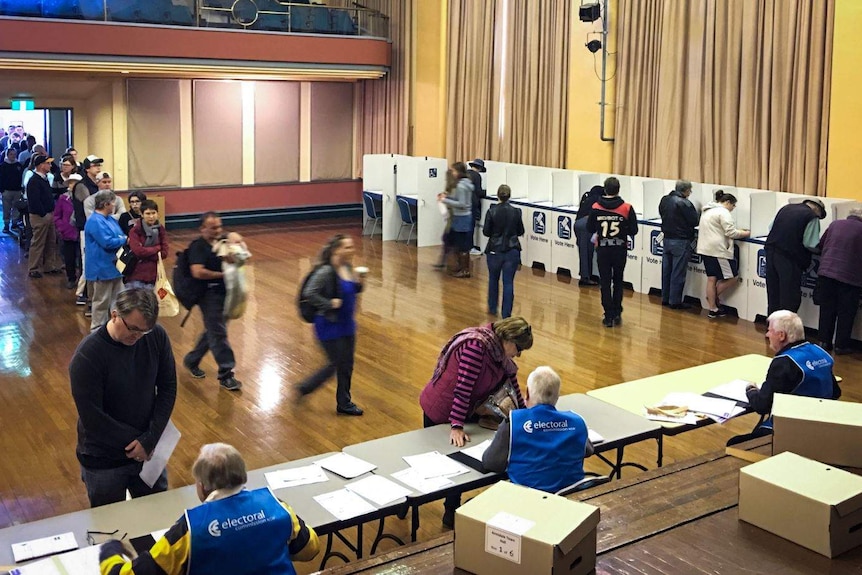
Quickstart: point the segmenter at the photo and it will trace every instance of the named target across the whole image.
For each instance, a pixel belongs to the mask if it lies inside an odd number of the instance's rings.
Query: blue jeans
[[[673,305],[682,303],[683,295],[688,263],[691,257],[692,251],[691,240],[685,239],[671,239],[665,238],[663,242],[662,273],[662,302]]]
[[[595,248],[591,240],[592,234],[587,230],[588,217],[583,217],[576,220],[574,227],[578,249],[579,257],[579,277],[581,281],[590,280],[592,276],[593,264],[593,260]]]
[[[487,252],[487,262],[489,274],[488,295],[488,312],[496,313],[499,300],[499,281],[502,273],[503,290],[502,303],[502,318],[511,317],[514,295],[513,279],[520,263],[520,251],[515,248],[504,253],[498,252]]]
[[[81,476],[86,488],[91,507],[96,507],[126,500],[126,489],[135,498],[166,491],[168,486],[167,473],[165,469],[151,488],[138,476],[142,467],[141,463],[130,461],[130,463],[117,468],[100,469],[81,467]]]

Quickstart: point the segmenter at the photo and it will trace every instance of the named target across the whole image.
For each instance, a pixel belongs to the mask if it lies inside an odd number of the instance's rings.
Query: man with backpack
[[[200,335],[194,348],[184,357],[183,364],[194,378],[203,378],[207,375],[199,366],[201,361],[208,351],[211,351],[218,365],[218,377],[220,386],[229,391],[239,391],[243,384],[235,378],[234,369],[236,363],[234,354],[227,337],[227,320],[224,314],[226,291],[221,257],[212,249],[223,236],[222,220],[216,212],[205,212],[200,219],[200,228],[201,236],[190,244],[186,254],[190,274],[198,283],[201,292],[196,303],[201,308],[204,324],[204,332]],[[182,301],[187,298],[177,293]],[[227,256],[228,261],[233,256]]]

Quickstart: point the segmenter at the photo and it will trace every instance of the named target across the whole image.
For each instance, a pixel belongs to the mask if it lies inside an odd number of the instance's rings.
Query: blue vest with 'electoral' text
[[[793,395],[827,399],[833,399],[833,376],[832,367],[834,362],[831,356],[824,350],[818,346],[808,342],[804,342],[779,353],[775,357],[785,356],[791,359],[799,368],[803,374],[802,380],[792,392]],[[761,426],[771,428],[773,424],[771,415]]]
[[[292,517],[267,487],[250,491],[243,491],[224,499],[208,502],[186,512],[191,540],[188,575],[210,575],[218,573],[229,573],[233,575],[295,575],[288,548],[293,529]]]
[[[574,412],[558,411],[551,405],[540,404],[530,408],[511,411],[511,435],[510,452],[507,470],[510,480],[514,483],[553,493],[578,481],[584,477],[583,466],[588,431],[584,420]]]

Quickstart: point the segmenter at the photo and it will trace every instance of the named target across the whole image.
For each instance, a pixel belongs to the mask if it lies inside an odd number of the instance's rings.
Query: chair
[[[402,223],[396,238],[396,243],[400,238],[401,232],[405,226],[411,226],[405,243],[409,244],[410,239],[416,226],[416,217],[409,202],[405,198],[397,197],[397,201],[399,208]]]
[[[735,436],[730,438],[726,443],[726,447],[730,447],[750,440],[769,435],[773,433],[772,427],[763,425],[767,417],[765,414],[762,414],[750,433]]]
[[[374,222],[370,236],[373,237],[377,223],[383,221],[375,205],[372,195],[367,192],[363,192],[363,201],[367,218],[368,218],[363,227],[363,234],[364,236],[366,224],[370,221]]]
[[[0,14],[12,16],[38,17],[42,16],[41,0],[3,0],[0,4]]]
[[[81,18],[82,16],[77,0],[43,0],[42,8],[44,17],[53,18]]]
[[[564,496],[610,482],[610,476],[603,476],[590,472],[585,472],[585,477],[573,484],[563,488],[556,492],[555,495]]]

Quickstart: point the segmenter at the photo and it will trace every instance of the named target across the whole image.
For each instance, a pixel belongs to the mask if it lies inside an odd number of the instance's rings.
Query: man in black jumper
[[[78,441],[76,450],[91,508],[125,500],[126,489],[134,497],[165,491],[168,485],[165,470],[151,488],[139,477],[144,461],[150,458],[171,416],[177,392],[176,369],[170,341],[166,332],[157,322],[159,307],[155,293],[148,289],[134,288],[122,292],[118,295],[108,322],[86,337],[77,348],[69,367],[72,393],[78,412]]]
[[[820,220],[826,216],[825,206],[822,201],[812,197],[798,204],[789,204],[783,207],[777,212],[765,244],[766,266],[766,284],[768,305],[767,316],[781,309],[796,313],[801,305],[801,283],[802,275],[811,263],[811,253],[817,251],[820,238]]]
[[[56,233],[53,217],[55,203],[52,186],[48,179],[48,175],[53,159],[40,153],[32,158],[35,172],[27,184],[28,207],[32,236],[29,254],[29,277],[34,279],[41,278],[44,272],[51,273],[60,273],[62,264],[57,247]]]

